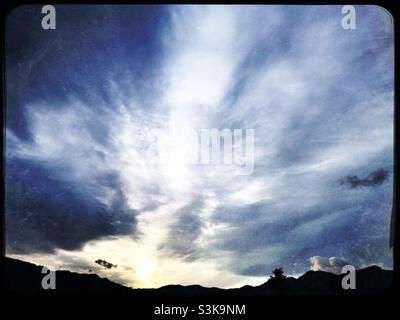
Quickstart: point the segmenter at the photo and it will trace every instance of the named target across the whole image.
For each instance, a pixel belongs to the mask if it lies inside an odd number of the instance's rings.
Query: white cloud
[[[311,266],[311,270],[316,271],[324,271],[333,273],[340,274],[343,267],[344,266],[348,264],[345,260],[340,258],[334,257],[327,258],[319,256],[312,256],[314,257],[310,257]]]

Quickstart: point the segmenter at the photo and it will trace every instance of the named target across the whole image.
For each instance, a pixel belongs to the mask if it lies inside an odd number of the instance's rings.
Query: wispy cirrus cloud
[[[364,178],[360,178],[357,176],[346,176],[345,178],[341,178],[338,182],[342,185],[348,184],[351,188],[355,188],[363,186],[366,187],[371,187],[376,186],[381,184],[387,179],[388,175],[388,170],[386,170],[381,168],[374,171],[369,174]]]

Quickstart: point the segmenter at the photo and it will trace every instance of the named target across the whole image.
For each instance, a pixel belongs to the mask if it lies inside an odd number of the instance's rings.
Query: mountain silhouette
[[[5,282],[12,294],[35,295],[108,295],[145,297],[180,296],[262,296],[285,295],[366,295],[382,293],[391,286],[393,278],[393,270],[384,270],[376,266],[369,267],[356,271],[356,290],[344,290],[341,286],[341,282],[344,275],[339,275],[322,271],[309,271],[298,278],[289,277],[281,278],[273,277],[260,286],[251,286],[247,285],[240,288],[232,289],[208,288],[197,285],[184,286],[180,285],[169,285],[154,289],[132,289],[93,274],[80,274],[67,271],[56,271],[56,290],[42,290],[41,282],[45,274],[41,273],[42,267],[29,263],[5,257],[4,274]]]

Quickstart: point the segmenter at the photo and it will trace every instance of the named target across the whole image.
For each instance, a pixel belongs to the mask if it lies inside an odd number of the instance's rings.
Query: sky
[[[34,263],[84,273],[94,273],[130,287],[158,287],[169,284],[196,284],[226,288],[263,284],[275,267],[283,267],[287,275],[299,275],[311,269],[339,272],[342,265],[350,264],[360,268],[373,264],[389,269],[394,266],[389,245],[393,179],[394,60],[392,16],[379,6],[356,6],[356,29],[343,29],[341,6],[198,6],[190,5],[148,6],[56,5],[56,29],[41,29],[41,5],[25,5],[10,11],[6,21],[6,131],[5,166],[6,204],[5,211],[6,255]],[[247,171],[238,163],[203,164],[183,161],[195,142],[187,132],[199,132],[203,129],[253,130],[255,140],[249,145],[245,139],[246,155],[251,151],[251,165]],[[168,156],[160,161],[159,145],[168,149]]]

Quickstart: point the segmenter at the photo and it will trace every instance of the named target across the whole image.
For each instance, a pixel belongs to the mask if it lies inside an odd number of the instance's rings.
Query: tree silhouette
[[[275,268],[272,273],[273,273],[273,277],[279,279],[283,279],[287,277],[284,274],[283,268],[281,267],[277,268]]]

